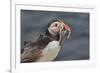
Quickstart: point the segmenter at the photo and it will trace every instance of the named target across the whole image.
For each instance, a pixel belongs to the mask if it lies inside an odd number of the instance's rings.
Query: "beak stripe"
[[[71,31],[70,27],[66,24],[64,24],[64,29],[68,29],[66,30]]]

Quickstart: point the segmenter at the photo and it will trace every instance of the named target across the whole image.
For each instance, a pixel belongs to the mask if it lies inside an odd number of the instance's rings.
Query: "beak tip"
[[[70,27],[66,24],[64,24],[64,29],[69,31],[70,33],[71,31]]]

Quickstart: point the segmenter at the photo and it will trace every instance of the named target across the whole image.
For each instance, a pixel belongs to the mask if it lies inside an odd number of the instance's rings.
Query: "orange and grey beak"
[[[64,29],[68,40],[69,36],[70,38],[71,31],[70,26],[69,28],[68,24],[64,24]]]
[[[69,28],[68,24],[64,24],[64,29],[70,31],[71,31],[70,26]]]
[[[60,33],[60,43],[61,43],[65,40],[66,40],[70,37],[71,31],[71,29],[67,23],[66,25],[63,21],[59,20],[63,25],[63,28],[61,32]]]
[[[69,38],[71,33],[71,29],[68,24],[66,24],[62,21],[59,19],[59,21],[63,24],[63,28],[65,35],[66,38],[67,36],[67,40]]]

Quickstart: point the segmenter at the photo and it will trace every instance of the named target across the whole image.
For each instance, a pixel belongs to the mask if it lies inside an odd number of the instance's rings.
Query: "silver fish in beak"
[[[60,34],[60,41],[59,39],[60,44],[61,44],[70,37],[71,33],[71,30],[69,26],[68,25],[68,24],[63,23],[60,19],[59,21],[63,24],[63,28],[59,30],[61,31],[59,32]]]

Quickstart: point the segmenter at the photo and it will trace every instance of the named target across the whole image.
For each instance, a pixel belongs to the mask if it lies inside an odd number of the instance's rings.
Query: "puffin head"
[[[62,43],[64,40],[69,38],[71,33],[71,30],[69,26],[67,25],[69,24],[65,24],[62,20],[58,19],[59,20],[54,20],[48,24],[48,28],[46,33],[48,33],[54,37],[58,38],[56,39],[60,41],[58,42]]]

